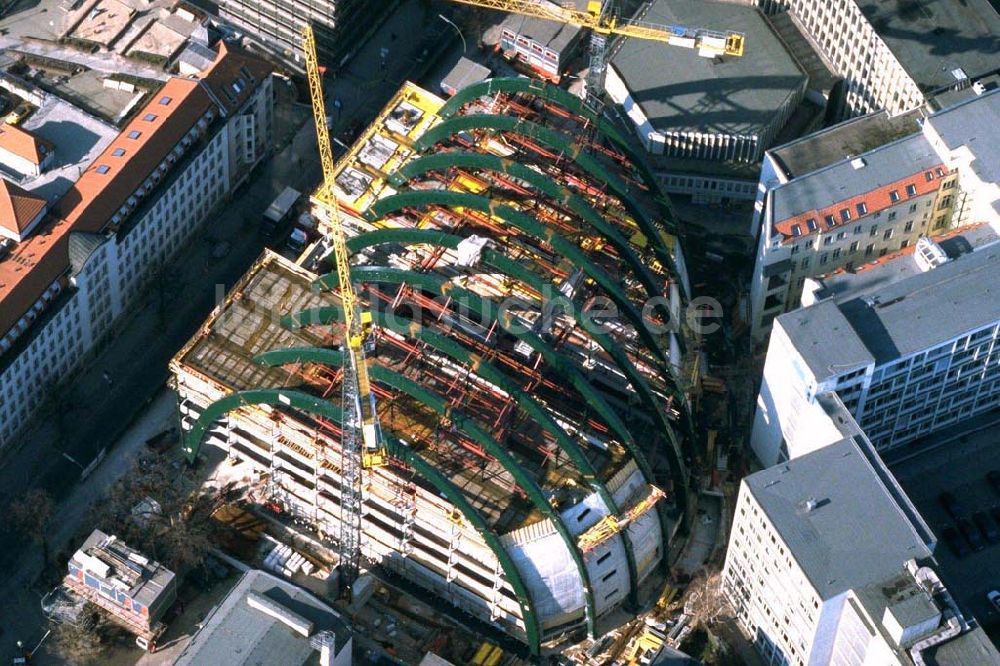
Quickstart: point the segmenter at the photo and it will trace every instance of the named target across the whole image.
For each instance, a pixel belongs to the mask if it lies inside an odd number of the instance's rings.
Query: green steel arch
[[[399,373],[379,365],[370,365],[369,370],[372,379],[380,383],[410,396],[453,423],[457,429],[479,444],[511,474],[539,512],[551,521],[575,563],[583,587],[588,636],[596,636],[594,624],[596,620],[592,586],[582,553],[576,540],[570,532],[561,514],[553,508],[536,481],[501,443],[474,420],[452,406],[443,398]],[[285,350],[276,350],[258,355],[256,360],[266,365],[274,366],[296,361],[314,362],[334,367],[342,366],[343,354],[338,350],[310,347]]]
[[[557,251],[578,266],[606,292],[632,324],[637,334],[657,360],[659,368],[666,376],[673,378],[675,386],[679,386],[671,364],[660,343],[645,324],[640,313],[618,284],[602,269],[589,260],[577,246],[553,230],[544,226],[522,212],[479,195],[441,190],[421,190],[405,192],[385,197],[373,203],[363,215],[372,223],[392,212],[409,207],[424,207],[435,204],[453,208],[463,207],[476,210],[502,219],[513,226],[543,242],[547,242]]]
[[[516,565],[482,515],[465,498],[462,491],[419,454],[401,442],[398,438],[383,430],[391,447],[390,453],[412,468],[457,508],[482,537],[496,557],[507,579],[517,596],[526,630],[527,642],[532,655],[539,655],[541,648],[541,631],[535,603]],[[212,403],[202,412],[192,428],[185,436],[184,451],[190,463],[194,461],[208,427],[220,417],[240,407],[255,404],[265,404],[275,407],[287,405],[308,413],[316,414],[337,423],[341,422],[341,409],[330,402],[300,391],[283,389],[260,389],[233,393]]]
[[[610,224],[581,196],[559,185],[549,177],[517,162],[494,155],[468,152],[441,152],[411,160],[389,175],[390,182],[398,189],[411,180],[430,171],[443,171],[453,167],[481,169],[506,174],[528,183],[553,200],[565,205],[574,213],[587,222],[605,238],[619,253],[645,288],[648,296],[652,298],[662,295],[650,270],[636,255],[631,246],[619,230]]]
[[[356,236],[347,242],[348,249],[352,252],[356,252],[367,247],[382,243],[415,244],[425,244],[455,249],[461,241],[462,237],[435,230],[406,229],[381,229]],[[503,273],[518,280],[539,293],[544,293],[547,284],[554,291],[554,285],[545,281],[519,263],[492,249],[484,248],[482,261]],[[597,329],[587,332],[611,358],[622,372],[635,387],[645,381],[626,353],[605,333]],[[580,312],[575,308],[570,308],[572,314],[580,328],[585,328]],[[672,393],[676,401],[683,401],[684,397],[675,384]],[[671,440],[672,444],[681,456],[680,450],[675,441]]]
[[[540,80],[521,77],[498,77],[475,83],[460,90],[454,95],[436,112],[440,118],[449,118],[457,114],[464,105],[481,97],[494,94],[498,92],[527,94],[549,102],[555,103],[576,115],[587,119],[595,124],[597,131],[609,140],[637,166],[650,187],[659,190],[654,176],[643,153],[634,149],[631,143],[619,133],[611,121],[602,115],[596,114],[584,104],[582,99],[559,87]]]
[[[417,273],[400,269],[380,267],[354,267],[351,274],[358,282],[382,282],[388,284],[408,284],[423,290],[441,295],[457,296],[481,317],[498,323],[503,329],[541,355],[547,364],[563,377],[567,377],[575,388],[601,417],[622,439],[623,444],[634,460],[647,483],[654,484],[655,476],[651,466],[621,418],[589,383],[576,366],[554,351],[537,334],[515,327],[511,314],[503,311],[491,301],[449,282],[439,275]],[[686,517],[687,497],[687,475],[675,435],[670,425],[657,408],[648,385],[643,381],[636,389],[641,401],[659,422],[673,448],[665,450],[671,462],[671,474],[675,487],[675,500],[682,513]],[[657,503],[657,514],[664,540],[669,536],[668,522],[662,503]],[[329,288],[337,284],[337,274],[329,274],[316,280],[315,287]],[[302,326],[319,323],[301,319],[296,325]]]
[[[453,135],[467,130],[484,129],[513,132],[541,142],[559,151],[602,184],[606,184],[621,201],[640,227],[660,262],[676,274],[676,267],[667,246],[655,224],[631,194],[629,186],[616,174],[591,155],[581,146],[562,134],[526,120],[491,114],[477,114],[450,118],[429,129],[413,145],[418,152],[424,152]]]
[[[399,322],[396,318],[383,312],[372,312],[373,320],[378,326],[391,330],[405,337],[422,341],[461,364],[465,364],[474,369],[476,373],[508,393],[528,416],[555,440],[571,461],[581,472],[588,485],[599,495],[612,515],[620,518],[620,508],[605,484],[598,476],[597,471],[577,443],[533,397],[526,393],[506,375],[485,359],[448,337],[426,328],[414,321]],[[268,365],[275,365],[293,362],[301,358],[298,348],[267,351],[257,356],[257,360]],[[638,575],[632,543],[629,537],[623,532],[621,541],[625,550],[630,579],[630,597],[634,602],[638,588]],[[324,324],[334,320],[343,321],[342,309],[336,305],[310,310],[299,314]]]

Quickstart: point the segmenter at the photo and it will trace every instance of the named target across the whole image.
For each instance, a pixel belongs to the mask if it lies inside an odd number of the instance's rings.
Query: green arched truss
[[[463,306],[468,307],[483,319],[497,322],[503,329],[541,355],[548,366],[561,376],[567,378],[584,400],[620,438],[642,474],[646,482],[651,484],[655,482],[653,471],[645,455],[620,417],[586,379],[575,365],[553,350],[536,334],[515,324],[513,317],[491,301],[458,286],[438,275],[417,273],[400,269],[380,267],[353,267],[352,276],[359,282],[381,282],[387,284],[408,284],[416,288],[441,295],[447,295],[462,299]],[[671,474],[675,487],[675,500],[683,516],[687,505],[687,477],[676,436],[663,414],[657,409],[648,385],[643,381],[636,389],[644,406],[649,410],[667,436],[670,444],[665,451],[670,459]],[[657,503],[657,512],[664,540],[669,536],[668,521],[662,503]],[[315,284],[318,288],[329,288],[337,284],[337,274],[330,274],[317,280]],[[296,325],[303,326],[320,323],[303,318],[296,320]]]
[[[674,379],[674,385],[678,386],[672,365],[660,343],[645,324],[641,314],[619,285],[602,269],[591,262],[580,248],[550,228],[546,227],[522,212],[479,195],[441,190],[417,190],[391,195],[374,202],[364,214],[368,220],[373,222],[393,212],[406,208],[439,205],[451,208],[468,208],[499,218],[523,232],[551,245],[553,249],[571,261],[597,283],[622,311],[657,362],[660,371]]]
[[[445,171],[450,168],[465,168],[487,170],[508,175],[528,183],[553,200],[562,204],[583,220],[587,222],[613,246],[631,268],[651,299],[662,295],[655,278],[644,263],[636,256],[631,246],[619,230],[610,224],[581,196],[559,185],[547,176],[515,161],[494,155],[468,152],[441,152],[411,160],[389,175],[390,182],[398,189],[407,182],[430,171]]]
[[[597,471],[576,442],[534,398],[488,361],[451,339],[412,321],[401,322],[396,318],[383,312],[372,312],[374,324],[410,339],[419,340],[456,361],[471,368],[480,376],[507,392],[533,421],[553,438],[559,447],[581,472],[588,485],[599,495],[611,514],[620,517],[620,508],[605,484],[598,476]],[[302,318],[324,324],[334,321],[343,321],[342,309],[336,306],[330,306],[297,313]],[[298,348],[268,351],[257,356],[257,360],[272,365],[291,363],[303,358]],[[634,602],[638,584],[638,576],[631,539],[623,534],[622,539],[630,575],[630,597]],[[287,318],[281,323],[289,327],[294,327],[294,320]]]
[[[512,132],[540,142],[549,146],[574,162],[598,182],[606,185],[620,200],[639,225],[660,262],[676,274],[674,261],[660,232],[652,220],[632,195],[630,187],[614,172],[565,135],[532,122],[507,116],[488,114],[477,114],[450,118],[432,127],[414,143],[416,151],[424,152],[455,134],[471,130],[488,130]]]
[[[449,404],[445,399],[399,373],[379,365],[369,365],[369,373],[374,381],[408,395],[449,421],[461,432],[481,446],[509,472],[524,491],[535,508],[550,521],[563,541],[577,568],[583,587],[588,634],[593,637],[596,618],[592,587],[582,552],[560,513],[554,509],[537,482],[513,456],[510,452],[477,422]],[[313,347],[267,351],[257,356],[259,362],[272,366],[304,361],[322,364],[332,367],[341,367],[344,355],[338,350]]]
[[[650,187],[658,190],[655,177],[650,168],[643,153],[634,149],[632,144],[623,136],[605,116],[596,114],[577,96],[559,87],[540,80],[522,77],[498,77],[475,83],[460,90],[454,95],[438,110],[437,115],[442,118],[449,118],[457,114],[465,104],[472,102],[481,97],[495,94],[499,92],[527,94],[558,105],[578,116],[585,118],[596,125],[597,132],[605,137],[628,157],[633,164],[637,166]]]
[[[528,645],[533,656],[540,653],[540,626],[534,602],[516,565],[482,515],[465,498],[462,491],[420,455],[384,429],[391,454],[409,466],[454,505],[481,536],[496,557],[505,576],[517,596],[525,626]],[[184,451],[189,461],[194,461],[208,427],[223,415],[240,407],[257,404],[265,404],[274,407],[289,406],[307,413],[315,414],[340,424],[342,413],[339,407],[327,401],[300,391],[284,389],[260,389],[233,393],[207,406],[185,437]]]
[[[455,249],[461,241],[462,237],[435,230],[397,229],[381,229],[369,233],[358,235],[347,242],[348,248],[352,253],[379,243],[415,244],[424,244]],[[575,308],[570,308],[571,313],[579,326],[585,330],[611,358],[634,387],[642,387],[645,381],[626,353],[606,334],[596,328],[585,328],[580,312]],[[555,286],[545,281],[519,263],[488,247],[483,250],[482,261],[502,273],[520,281],[540,294],[545,293],[546,284],[554,294]],[[674,399],[680,401],[684,399],[678,388],[673,386]],[[683,458],[670,429],[671,442],[677,451],[678,458]],[[332,283],[324,282],[324,286],[331,287]]]

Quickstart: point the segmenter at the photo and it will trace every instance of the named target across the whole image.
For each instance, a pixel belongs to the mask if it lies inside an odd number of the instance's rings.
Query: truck
[[[291,187],[285,187],[265,211],[262,219],[261,230],[265,237],[270,238],[278,234],[284,224],[289,218],[296,204],[301,196],[300,192]]]

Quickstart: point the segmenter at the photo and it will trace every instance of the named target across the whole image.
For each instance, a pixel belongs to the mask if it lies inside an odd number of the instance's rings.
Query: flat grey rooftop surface
[[[560,52],[579,35],[582,29],[576,26],[542,19],[538,19],[510,13],[502,22],[502,27],[529,38],[554,50]],[[577,9],[585,9],[587,4],[585,0],[576,0]],[[499,32],[496,36],[499,40]]]
[[[318,652],[310,646],[310,640],[295,632],[280,621],[248,605],[247,596],[254,591],[313,623],[313,634],[326,629],[336,633],[338,651],[349,637],[346,625],[331,608],[304,590],[264,571],[250,570],[245,573],[229,593],[205,620],[201,628],[175,662],[176,666],[189,666],[237,664],[280,664],[287,666],[318,663]]]
[[[865,165],[857,169],[852,163],[852,158],[846,158],[774,188],[772,198],[772,222],[776,224],[803,213],[828,207],[846,199],[875,190],[914,175],[924,178],[921,173],[942,164],[941,160],[923,134],[914,134],[863,154]]]
[[[893,117],[882,111],[848,120],[770,150],[769,154],[774,158],[787,178],[792,179],[841,161],[867,152],[906,136],[920,132],[919,114],[917,110]]]
[[[22,186],[33,193],[43,197],[51,204],[60,198],[79,178],[82,172],[111,142],[118,135],[115,128],[89,115],[66,101],[50,95],[44,104],[24,122],[23,127],[36,135],[49,141],[55,146],[55,158],[49,169],[39,176],[22,182]]]
[[[1000,244],[994,243],[927,271],[865,291],[861,296],[850,293],[843,297],[824,301],[780,316],[778,321],[819,380],[841,373],[862,363],[867,355],[879,365],[937,346],[971,331],[1000,320]]]
[[[821,286],[819,297],[843,300],[877,291],[891,284],[914,276],[923,272],[917,264],[911,247],[894,255],[890,255],[870,264],[866,264],[854,272],[840,271],[817,279]],[[989,224],[983,223],[958,230],[943,237],[937,237],[933,239],[950,259],[954,259],[999,241],[1000,237]]]
[[[979,97],[978,96],[934,114],[927,121],[950,149],[954,150],[966,146],[975,157],[970,166],[980,180],[987,183],[1000,183],[1000,90],[992,90]],[[1000,213],[1000,201],[993,201],[994,208]]]
[[[828,599],[850,589],[886,579],[901,572],[904,561],[929,557],[931,553],[853,439],[847,439],[746,477],[744,482],[772,523],[782,536],[791,555],[822,598]],[[816,501],[816,507],[806,511],[805,502],[808,498]]]
[[[1000,16],[988,0],[898,0],[891,2],[883,0],[855,0],[862,12],[905,69],[924,91],[932,91],[952,85],[956,80],[950,71],[961,67],[970,78],[992,72],[1000,66]]]
[[[646,40],[626,39],[616,47],[611,63],[655,130],[663,131],[696,131],[732,134],[753,134],[772,121],[773,115],[807,78],[759,12],[749,7],[699,0],[654,0],[646,13],[638,18],[644,22],[711,29],[717,31],[736,30],[746,35],[746,54],[741,57],[703,58],[694,50]]]
[[[828,300],[779,316],[777,321],[819,382],[836,375],[871,364],[875,359],[861,338],[833,300]]]

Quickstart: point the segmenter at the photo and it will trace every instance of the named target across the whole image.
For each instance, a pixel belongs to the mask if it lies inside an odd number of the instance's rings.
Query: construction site
[[[357,549],[364,568],[395,575],[432,593],[441,607],[497,628],[536,655],[586,636],[600,636],[658,598],[695,510],[688,468],[700,444],[688,403],[696,345],[680,314],[687,298],[684,262],[669,208],[642,160],[617,130],[562,89],[528,79],[491,79],[460,91],[447,101],[407,83],[337,162],[312,203],[323,235],[294,263],[269,252],[256,263],[171,363],[188,460],[195,460],[204,444],[223,450],[233,471],[281,511],[307,524],[319,540],[345,550],[344,521],[359,520]],[[386,461],[357,469],[356,452],[342,456],[342,383],[356,383],[346,345],[345,317],[330,239],[338,232],[343,230],[361,317],[366,371],[361,388],[370,384]]]

